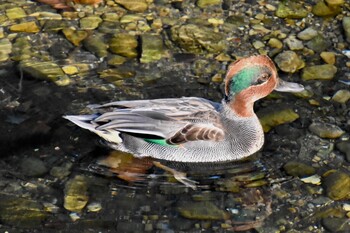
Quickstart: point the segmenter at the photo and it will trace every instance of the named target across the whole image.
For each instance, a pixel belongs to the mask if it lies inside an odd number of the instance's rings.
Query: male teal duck
[[[79,126],[95,133],[104,139],[111,148],[130,153],[137,157],[151,157],[163,160],[182,162],[222,162],[242,159],[256,152],[264,145],[264,135],[262,127],[253,109],[254,102],[268,95],[274,90],[288,92],[301,92],[304,88],[300,84],[284,81],[278,78],[276,67],[269,57],[260,55],[240,59],[230,65],[225,78],[225,97],[220,104],[203,98],[189,97],[147,100],[121,101],[91,106],[98,114],[91,115],[63,116],[69,120]]]

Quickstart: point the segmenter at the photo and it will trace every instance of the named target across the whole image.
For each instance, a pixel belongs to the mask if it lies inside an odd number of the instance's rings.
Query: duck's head
[[[299,92],[304,90],[304,87],[300,84],[284,81],[278,78],[277,70],[273,62],[268,56],[259,55],[257,56],[253,56],[241,59],[231,64],[225,78],[225,99],[236,114],[242,117],[249,117],[254,114],[253,105],[255,101],[264,97],[271,93],[273,90],[285,92]]]

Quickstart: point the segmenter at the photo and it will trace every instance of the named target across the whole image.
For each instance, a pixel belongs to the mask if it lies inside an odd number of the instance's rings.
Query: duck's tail
[[[122,142],[122,140],[120,136],[120,132],[115,130],[101,130],[95,129],[100,125],[93,121],[96,118],[100,115],[98,114],[95,114],[91,115],[67,115],[62,117],[70,121],[80,127],[88,130],[96,134],[101,137],[105,140],[109,142],[118,144]]]

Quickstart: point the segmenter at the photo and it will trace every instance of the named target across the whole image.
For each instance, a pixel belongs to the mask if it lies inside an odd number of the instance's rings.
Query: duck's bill
[[[288,82],[281,79],[278,80],[278,84],[277,86],[274,90],[281,92],[300,92],[304,90],[304,86],[300,84],[292,82]]]

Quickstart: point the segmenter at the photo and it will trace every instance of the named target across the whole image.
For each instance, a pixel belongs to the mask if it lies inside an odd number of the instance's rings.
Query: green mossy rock
[[[218,207],[211,202],[204,201],[206,202],[191,202],[181,203],[179,207],[178,206],[178,210],[182,216],[189,219],[206,220],[224,220],[229,219],[230,215],[226,210],[219,209]]]
[[[198,54],[204,53],[205,51],[216,54],[225,51],[226,45],[223,34],[216,32],[212,29],[208,27],[204,26],[200,26],[193,24],[186,24],[188,25],[175,26],[171,28],[171,36],[173,41],[181,48],[188,52]]]
[[[323,65],[318,65],[306,67],[303,69],[302,74],[301,76],[303,80],[307,81],[308,80],[329,80],[333,79],[337,71],[337,67],[333,65],[329,64],[325,64]]]
[[[87,191],[88,187],[87,185],[87,181],[85,177],[81,175],[77,175],[66,183],[64,191],[64,208],[70,211],[74,212],[78,212],[82,210],[86,205],[88,201],[89,197],[87,195]]]
[[[286,172],[289,175],[302,178],[303,177],[305,177],[313,175],[316,173],[316,169],[311,166],[308,165],[301,162],[295,161],[289,161],[291,162],[287,162],[283,167],[283,168]]]
[[[113,53],[129,58],[134,58],[138,56],[137,48],[138,44],[137,38],[134,36],[129,34],[123,33],[122,33],[115,35],[109,42],[109,50]]]
[[[284,18],[296,19],[305,18],[308,14],[309,13],[307,9],[305,9],[302,3],[299,3],[295,1],[282,1],[284,2],[280,2],[277,9],[275,14],[276,14],[277,17]]]
[[[141,60],[140,58],[141,63],[147,63],[157,61],[161,59],[164,55],[165,54],[164,50],[163,41],[162,37],[157,35],[155,35],[145,34],[141,36],[142,45],[142,49]]]
[[[115,0],[115,2],[121,5],[127,9],[128,10],[136,12],[143,12],[147,10],[148,6],[147,2],[144,0]]]
[[[263,115],[259,117],[259,119],[265,133],[268,132],[274,127],[285,123],[289,123],[294,121],[299,118],[299,115],[296,113],[291,109],[285,109],[281,110],[273,110],[268,112],[270,113],[260,114]],[[258,115],[260,115],[259,112]]]
[[[337,171],[334,172],[326,176],[324,179],[323,185],[325,189],[326,195],[333,200],[349,200],[350,198],[350,178],[349,174],[343,172]]]

